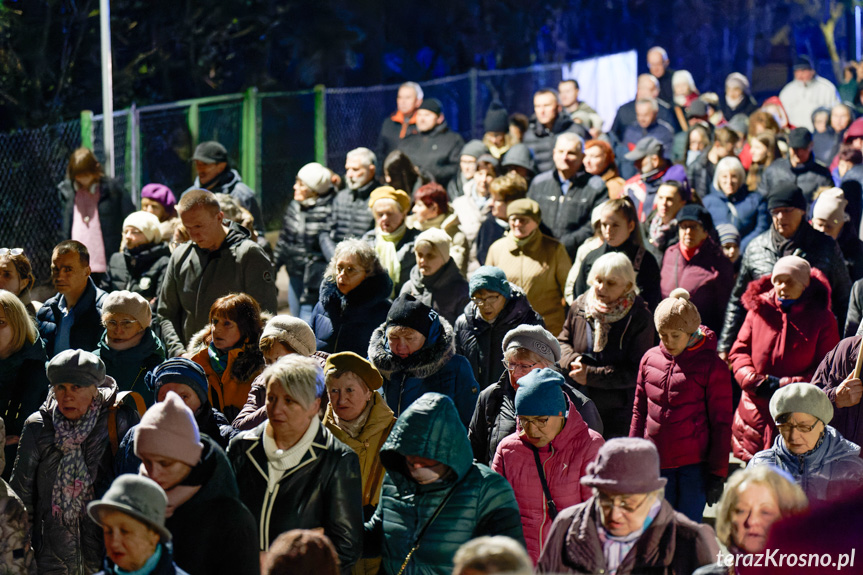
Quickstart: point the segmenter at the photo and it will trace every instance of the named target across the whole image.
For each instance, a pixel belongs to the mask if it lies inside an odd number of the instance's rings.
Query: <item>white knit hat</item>
[[[305,165],[298,172],[296,178],[316,194],[319,195],[323,193],[332,185],[330,171],[319,163],[312,162]]]
[[[125,218],[123,225],[124,230],[128,226],[138,229],[147,239],[148,243],[158,243],[162,241],[162,237],[159,219],[154,215],[148,212],[142,211],[138,211],[132,213]]]

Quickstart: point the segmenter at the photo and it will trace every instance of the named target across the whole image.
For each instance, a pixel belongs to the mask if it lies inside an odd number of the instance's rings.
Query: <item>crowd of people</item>
[[[689,71],[671,69],[666,51],[656,46],[646,54],[650,73],[638,76],[637,95],[610,121],[581,100],[574,79],[536,92],[530,117],[493,102],[485,118],[485,137],[467,142],[448,128],[442,105],[411,81],[398,88],[397,111],[385,119],[375,147],[350,151],[342,175],[314,162],[299,169],[277,242],[267,242],[258,201],[218,142],[202,142],[192,156],[198,177],[181,195],[156,182],[143,187],[138,212],[119,183],[106,176],[91,150],[75,150],[59,190],[64,224],[50,258],[53,296],[41,303],[30,297],[38,281],[22,248],[0,248],[0,572],[18,574],[333,574],[740,573],[739,565],[769,547],[793,549],[801,530],[829,549],[858,541],[854,527],[836,536],[830,517],[863,505],[863,395],[860,324],[863,303],[863,118],[853,120],[863,104],[855,73],[838,89],[800,57],[791,83],[759,106],[739,72],[727,76],[724,94],[700,93]],[[288,310],[279,310],[276,277],[285,268]]]

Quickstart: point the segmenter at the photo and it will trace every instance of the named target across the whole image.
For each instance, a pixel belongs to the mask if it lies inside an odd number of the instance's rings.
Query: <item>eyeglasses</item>
[[[536,429],[541,430],[547,426],[549,421],[549,417],[540,417],[534,418],[522,417],[518,417],[519,422],[523,428],[527,428],[528,424],[534,426]]]
[[[502,363],[506,370],[510,372],[521,371],[529,371],[535,367],[538,363],[530,364],[531,365],[512,363],[505,360]]]
[[[24,251],[23,248],[0,248],[0,256],[4,256],[8,254],[12,256],[17,256],[23,254]]]
[[[600,507],[606,512],[610,512],[616,507],[626,513],[632,513],[640,509],[651,496],[647,495],[638,503],[634,505],[622,496],[611,498],[604,494],[600,493],[597,497],[597,501]]]
[[[113,320],[109,320],[104,323],[105,327],[113,330],[119,327],[126,329],[131,328],[139,322],[135,320],[123,320],[119,321]]]
[[[799,424],[783,423],[781,424],[777,423],[777,427],[779,431],[783,434],[789,434],[793,431],[796,430],[802,433],[808,433],[812,431],[818,424],[818,419],[813,424],[809,425]]]
[[[497,294],[483,298],[479,297],[472,297],[471,300],[476,306],[482,307],[488,305],[492,305],[499,300],[502,296]]]

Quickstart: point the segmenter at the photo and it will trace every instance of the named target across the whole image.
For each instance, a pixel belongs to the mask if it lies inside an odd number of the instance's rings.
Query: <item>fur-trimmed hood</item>
[[[771,274],[766,274],[750,283],[740,300],[747,311],[759,312],[765,306],[778,309],[779,305],[775,297],[775,292],[771,280]],[[810,274],[810,283],[799,300],[792,307],[800,305],[817,309],[831,309],[831,288],[828,280],[824,273],[813,267]]]
[[[455,354],[455,340],[452,326],[447,320],[438,315],[436,321],[440,322],[440,334],[436,341],[431,343],[427,342],[423,347],[413,354],[403,359],[395,355],[389,350],[386,340],[386,322],[374,330],[369,346],[368,353],[369,359],[385,379],[391,379],[392,375],[398,372],[403,373],[408,377],[426,378],[437,372],[446,365]]]

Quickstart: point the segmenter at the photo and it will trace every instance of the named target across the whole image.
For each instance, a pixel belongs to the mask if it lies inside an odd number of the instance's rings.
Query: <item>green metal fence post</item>
[[[187,122],[191,138],[191,149],[194,150],[197,146],[199,142],[200,121],[199,112],[199,106],[196,101],[192,101],[189,105],[187,112]],[[194,181],[197,176],[197,173],[193,162],[190,162],[190,171],[191,177],[190,181]]]
[[[93,150],[93,112],[90,110],[85,110],[81,112],[81,119],[80,123],[81,129],[81,146]]]
[[[259,135],[258,126],[258,89],[252,86],[244,93],[241,130],[241,173],[244,181],[251,189],[255,190],[260,202],[260,191],[257,186]]]
[[[470,116],[471,128],[470,132],[472,137],[477,134],[478,114],[478,72],[476,68],[471,68],[469,74],[470,96]]]
[[[319,84],[314,87],[315,97],[315,161],[320,164],[326,166],[327,164],[327,132],[326,128],[327,124],[326,113],[326,89],[323,84]]]

